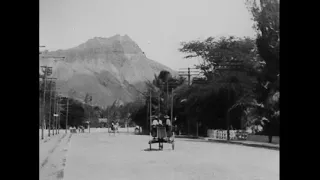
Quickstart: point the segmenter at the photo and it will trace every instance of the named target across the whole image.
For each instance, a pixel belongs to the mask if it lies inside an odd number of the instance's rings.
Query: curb
[[[40,145],[49,141],[53,138],[57,136],[60,136],[64,134],[60,133],[59,134],[51,135],[49,136],[51,137],[47,136],[43,139],[40,139],[39,141],[39,145]]]
[[[276,150],[280,150],[280,147],[275,146],[271,146],[263,144],[255,144],[245,143],[237,141],[229,141],[229,142],[225,140],[213,139],[209,139],[208,137],[207,141],[214,142],[224,143],[233,144],[242,145],[252,147],[264,148]]]
[[[189,136],[187,136],[175,135],[175,138],[180,138],[193,139],[206,139],[203,137]]]

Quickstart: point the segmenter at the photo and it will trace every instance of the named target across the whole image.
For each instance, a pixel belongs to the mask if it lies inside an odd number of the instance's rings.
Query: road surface
[[[165,143],[163,151],[158,151],[158,144],[153,144],[153,150],[149,152],[148,136],[132,135],[124,133],[116,134],[116,136],[110,135],[104,131],[92,131],[91,133],[77,134],[72,135],[70,142],[68,142],[68,136],[65,136],[60,149],[64,149],[65,154],[60,154],[60,158],[64,158],[63,171],[56,168],[56,172],[55,179],[74,180],[102,180],[106,179],[115,180],[175,180],[199,179],[236,180],[279,180],[279,151],[267,149],[242,146],[238,145],[207,142],[202,140],[182,139],[183,138],[176,139],[175,146],[175,150],[171,150],[171,145]],[[44,175],[41,177],[50,177]]]

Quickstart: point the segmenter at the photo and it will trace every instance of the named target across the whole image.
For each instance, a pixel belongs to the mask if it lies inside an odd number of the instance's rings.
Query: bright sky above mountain
[[[247,36],[254,37],[255,32],[252,28],[253,22],[249,13],[245,5],[245,0],[40,0],[40,45],[44,45],[49,50],[65,49],[74,47],[94,37],[109,37],[118,34],[123,35],[127,34],[132,40],[134,40],[145,53],[147,57],[176,70],[191,66],[199,61],[195,59],[193,60],[183,59],[184,54],[179,52],[180,42],[206,38],[210,36],[220,36],[224,35]]]

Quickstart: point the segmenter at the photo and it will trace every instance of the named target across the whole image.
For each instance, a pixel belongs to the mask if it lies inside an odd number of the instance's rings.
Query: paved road
[[[129,135],[124,133],[113,136],[105,132],[91,132],[93,133],[74,134],[71,139],[66,157],[66,166],[64,170],[64,180],[102,180],[106,179],[115,180],[155,180],[159,179],[174,180],[200,179],[235,180],[275,180],[279,179],[279,151],[228,144],[215,143],[198,140],[184,139],[176,139],[175,150],[172,150],[170,145],[164,143],[164,151],[148,151],[148,136]],[[158,150],[158,146],[154,143],[153,148]]]

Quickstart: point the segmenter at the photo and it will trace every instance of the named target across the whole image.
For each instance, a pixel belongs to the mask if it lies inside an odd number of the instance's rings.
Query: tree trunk
[[[273,136],[272,135],[268,135],[268,142],[271,143],[272,143],[272,138]]]
[[[272,140],[273,131],[272,127],[273,129],[271,122],[269,122],[268,125],[268,142],[271,143],[272,143]]]

